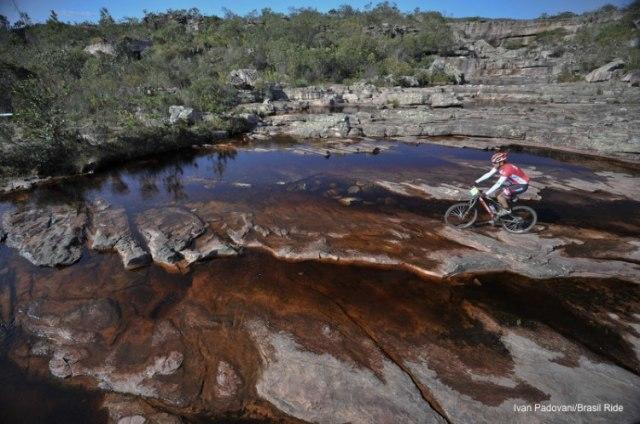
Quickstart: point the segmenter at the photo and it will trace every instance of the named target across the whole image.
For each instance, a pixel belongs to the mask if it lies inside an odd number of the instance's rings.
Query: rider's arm
[[[479,183],[489,178],[494,175],[497,171],[497,169],[496,168],[492,168],[490,171],[483,175],[475,181],[475,183]]]
[[[498,180],[490,189],[485,192],[486,195],[490,195],[504,184],[507,179],[507,177],[505,176],[501,176]]]

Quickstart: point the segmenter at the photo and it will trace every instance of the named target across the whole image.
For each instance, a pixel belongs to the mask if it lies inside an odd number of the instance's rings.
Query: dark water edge
[[[40,378],[30,375],[20,368],[12,361],[5,357],[0,357],[0,423],[9,424],[78,424],[91,423],[100,424],[108,422],[107,410],[100,409],[103,396],[100,392],[84,390],[80,388],[65,386],[58,384],[50,379]]]

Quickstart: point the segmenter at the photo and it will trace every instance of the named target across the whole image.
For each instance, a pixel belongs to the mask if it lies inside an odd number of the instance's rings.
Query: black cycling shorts
[[[525,192],[528,188],[528,184],[514,184],[504,188],[502,192],[507,198],[511,198],[516,195],[519,195]]]

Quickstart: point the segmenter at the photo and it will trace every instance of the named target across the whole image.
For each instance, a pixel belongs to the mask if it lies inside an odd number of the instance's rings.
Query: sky
[[[242,0],[228,1],[194,0],[62,0],[0,0],[0,14],[7,16],[12,23],[17,20],[19,10],[28,14],[35,23],[46,20],[51,9],[55,10],[61,21],[69,22],[92,21],[97,20],[99,8],[105,6],[116,20],[126,17],[135,17],[140,18],[144,15],[143,11],[156,12],[172,9],[188,9],[196,6],[205,15],[222,15],[225,8],[241,15],[267,7],[278,12],[286,12],[292,7],[313,7],[323,12],[347,3],[355,8],[363,9],[371,0],[361,0],[349,2],[342,0],[324,0],[320,2],[316,0]],[[436,10],[448,17],[459,17],[478,16],[494,18],[519,18],[523,19],[539,17],[542,13],[555,14],[566,11],[579,13],[596,9],[606,4],[612,4],[619,7],[629,4],[632,0],[411,0],[398,0],[394,2],[402,11],[411,11],[417,8],[424,10]],[[373,0],[374,5],[379,2]]]

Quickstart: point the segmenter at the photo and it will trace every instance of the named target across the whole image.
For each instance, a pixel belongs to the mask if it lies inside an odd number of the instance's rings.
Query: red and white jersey
[[[507,178],[511,183],[518,184],[529,184],[529,177],[518,167],[512,164],[508,163],[501,166],[498,170],[500,175]]]

